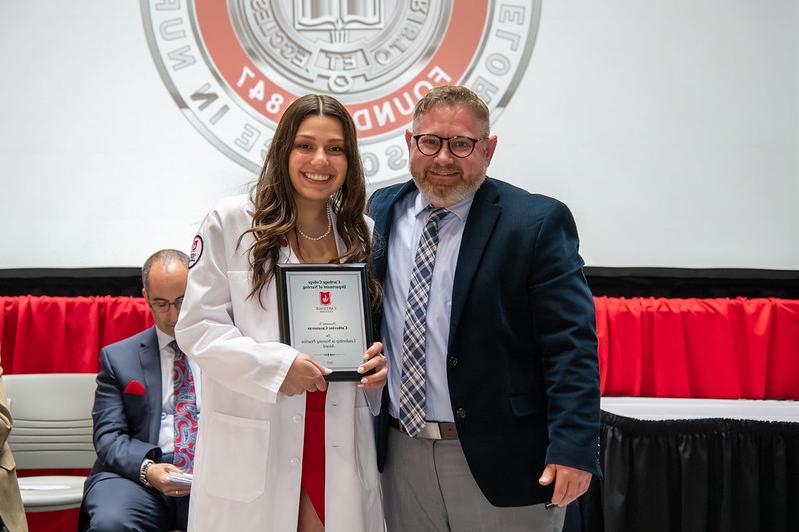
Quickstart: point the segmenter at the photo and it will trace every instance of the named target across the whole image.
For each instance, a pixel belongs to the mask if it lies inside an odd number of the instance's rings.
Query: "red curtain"
[[[758,299],[700,299],[618,298],[598,297],[596,303],[602,395],[613,395],[688,398],[799,399],[799,301],[768,298]]]
[[[596,304],[602,394],[665,397],[775,399],[799,399],[799,300],[769,299],[686,299],[597,297]],[[101,347],[134,334],[152,325],[152,318],[143,299],[126,297],[0,297],[0,356],[5,373],[96,372],[98,368],[98,352]]]
[[[799,399],[799,301],[776,299],[686,299],[597,297],[596,302],[602,394],[665,397],[775,399]],[[154,323],[142,298],[118,297],[25,297],[0,297],[0,354],[5,373],[96,372],[98,368],[97,355],[101,347],[139,332]]]
[[[775,399],[799,399],[799,301],[775,299],[686,299],[597,297],[596,305],[602,395],[665,397]],[[0,356],[5,373],[94,372],[98,371],[98,352],[101,347],[132,335],[152,325],[152,318],[143,299],[126,297],[0,297]],[[77,510],[27,515],[32,532],[52,532],[75,529]]]
[[[125,338],[141,331],[154,323],[143,298],[119,297],[45,297],[21,296],[17,297],[0,297],[0,356],[5,373],[88,373],[98,371],[98,354],[101,347]]]
[[[98,355],[100,347],[128,337],[152,325],[152,318],[143,299],[124,297],[25,297],[0,297],[0,357],[5,374],[15,373],[96,372],[98,368]],[[73,531],[77,529],[78,509],[51,512],[27,513],[27,519],[30,532],[54,532]],[[63,471],[19,471],[20,476],[43,474],[87,474],[88,470],[67,470]]]

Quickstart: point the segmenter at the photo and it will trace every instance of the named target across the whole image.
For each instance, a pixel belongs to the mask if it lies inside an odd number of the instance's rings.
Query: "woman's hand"
[[[387,365],[385,356],[382,353],[383,344],[379,342],[375,342],[369,348],[364,355],[365,363],[358,367],[358,373],[364,374],[374,369],[375,373],[371,375],[365,376],[360,381],[359,387],[366,388],[379,388],[385,386],[387,379]]]
[[[333,371],[323,367],[316,363],[309,355],[302,353],[298,353],[288,371],[279,391],[289,396],[296,395],[304,392],[323,391],[327,390],[327,383],[323,377],[329,374]]]

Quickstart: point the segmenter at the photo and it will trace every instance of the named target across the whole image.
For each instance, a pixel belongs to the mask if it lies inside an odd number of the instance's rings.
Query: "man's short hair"
[[[171,249],[162,249],[151,255],[145,262],[142,268],[142,282],[145,289],[149,291],[149,276],[153,265],[157,263],[168,264],[174,261],[179,262],[185,267],[188,268],[189,259],[187,255],[179,250]]]
[[[431,108],[438,105],[452,106],[457,105],[462,105],[472,110],[476,116],[484,125],[484,130],[481,135],[488,136],[490,132],[489,127],[490,118],[489,109],[485,102],[476,93],[464,86],[452,85],[448,85],[433,88],[418,101],[414,109],[413,124],[415,130],[418,119]]]

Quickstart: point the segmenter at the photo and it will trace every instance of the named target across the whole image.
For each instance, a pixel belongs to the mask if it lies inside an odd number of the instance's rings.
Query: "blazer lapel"
[[[141,343],[140,347],[139,356],[145,382],[145,388],[147,395],[147,400],[149,428],[149,442],[157,445],[161,422],[162,398],[161,367],[157,336],[155,331],[155,327],[153,327],[150,334],[146,340]]]
[[[449,336],[447,345],[452,345],[454,336],[468,295],[469,289],[497,220],[502,210],[498,203],[498,193],[494,185],[488,177],[476,193],[465,226],[458,257],[453,286]]]
[[[373,211],[375,224],[374,231],[377,238],[373,238],[374,246],[374,255],[373,257],[375,274],[379,282],[384,282],[387,270],[388,245],[393,217],[393,207],[398,200],[407,193],[415,189],[415,183],[411,180],[395,190],[388,193],[386,197],[381,200],[381,204],[375,205]]]

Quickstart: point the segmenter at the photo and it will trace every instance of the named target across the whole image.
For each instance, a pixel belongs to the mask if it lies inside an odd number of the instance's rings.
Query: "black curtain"
[[[593,295],[615,297],[662,297],[673,298],[746,297],[750,298],[771,297],[790,299],[799,299],[799,271],[744,269],[633,268],[585,267],[584,271]],[[0,295],[10,296],[23,295],[77,296],[109,295],[114,296],[139,296],[141,292],[141,267],[113,268],[42,269],[38,268],[14,269],[0,269]]]
[[[719,419],[644,421],[619,416],[602,411],[601,461],[605,477],[602,481],[595,480],[581,500],[582,522],[584,532],[799,532],[799,423]]]
[[[745,297],[752,298],[773,297],[787,299],[799,299],[799,271],[750,269],[634,268],[591,267],[584,267],[585,274],[594,296],[625,297],[709,298]]]

